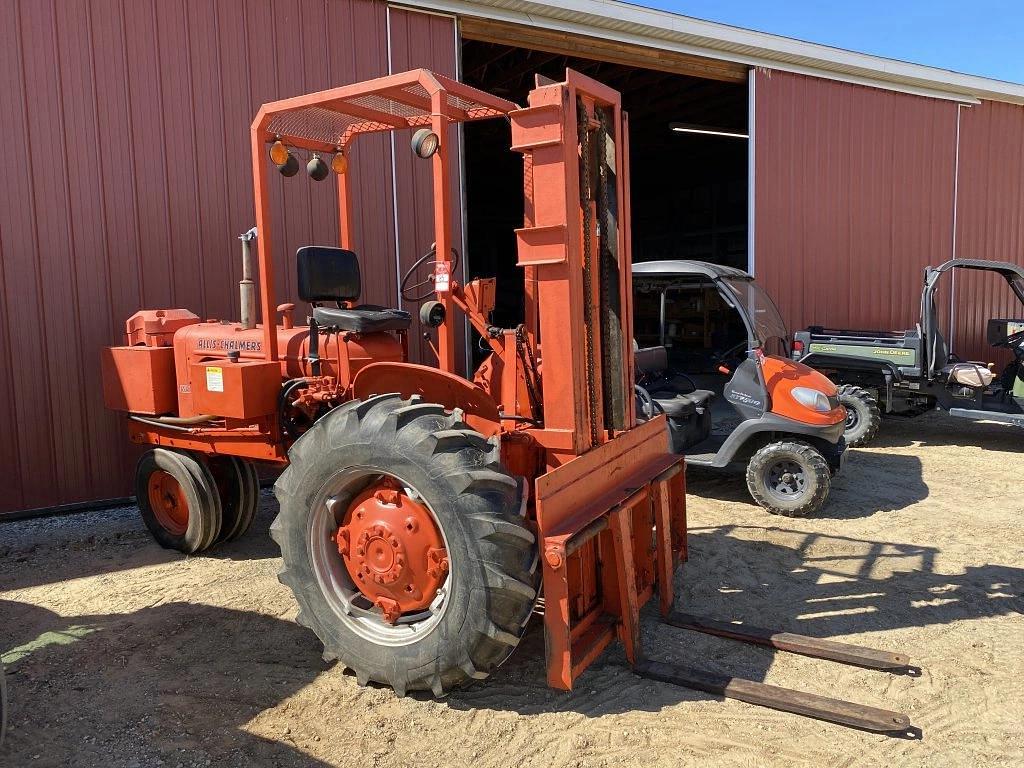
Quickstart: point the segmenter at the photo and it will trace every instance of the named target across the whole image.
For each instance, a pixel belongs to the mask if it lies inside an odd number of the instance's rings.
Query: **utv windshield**
[[[725,294],[744,318],[750,332],[754,335],[750,342],[758,341],[766,354],[777,354],[788,357],[788,333],[784,322],[775,304],[767,293],[754,280],[723,278],[719,281],[725,290]]]

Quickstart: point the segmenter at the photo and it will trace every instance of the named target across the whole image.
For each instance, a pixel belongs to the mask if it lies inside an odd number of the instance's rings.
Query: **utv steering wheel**
[[[748,340],[744,339],[721,353],[713,357],[713,360],[719,364],[722,365],[742,351],[746,351],[749,345]]]
[[[1001,342],[993,346],[999,347],[1005,347],[1013,351],[1014,355],[1019,358],[1024,358],[1024,329],[1009,335]]]
[[[434,282],[434,268],[439,262],[436,256],[436,244],[432,244],[431,249],[412,264],[403,277],[400,286],[401,297],[407,301],[414,303],[423,302],[434,294],[433,286]],[[460,257],[457,249],[451,248],[452,257],[450,261],[452,276],[456,273],[460,263]],[[430,265],[431,270],[425,279],[415,283],[411,282],[416,274],[425,265]],[[430,289],[420,294],[419,291],[429,285]]]

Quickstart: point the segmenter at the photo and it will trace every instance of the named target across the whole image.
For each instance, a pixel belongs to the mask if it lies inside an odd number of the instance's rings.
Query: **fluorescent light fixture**
[[[679,122],[672,122],[668,125],[672,131],[676,132],[719,136],[745,139],[749,138],[749,134],[727,129]]]

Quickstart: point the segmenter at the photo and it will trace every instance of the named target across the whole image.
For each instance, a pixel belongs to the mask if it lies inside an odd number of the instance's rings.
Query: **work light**
[[[306,165],[307,173],[312,180],[319,181],[324,180],[328,174],[328,167],[316,152],[314,153]]]
[[[294,176],[299,171],[299,165],[297,160],[287,147],[279,139],[271,145],[270,152],[270,158],[283,176],[288,177]]]
[[[422,128],[414,133],[411,143],[411,148],[416,155],[421,158],[426,159],[435,154],[439,147],[439,136],[428,128]]]

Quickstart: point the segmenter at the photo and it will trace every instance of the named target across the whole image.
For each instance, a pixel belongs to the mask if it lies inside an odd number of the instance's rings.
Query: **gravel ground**
[[[1,766],[465,766],[672,766],[699,761],[716,765],[1024,765],[1024,546],[1018,529],[1024,502],[1020,431],[929,416],[913,421],[887,421],[875,447],[853,451],[823,516],[806,521],[771,517],[751,503],[739,478],[689,472],[691,560],[676,577],[680,606],[698,613],[908,652],[924,671],[918,679],[856,669],[665,628],[648,614],[643,635],[651,656],[908,712],[924,734],[922,740],[902,740],[856,731],[640,679],[628,670],[619,651],[607,652],[569,695],[550,691],[543,683],[543,636],[536,621],[513,658],[490,680],[436,702],[420,695],[399,699],[389,690],[359,687],[341,668],[323,663],[317,638],[296,624],[292,595],[275,579],[280,563],[266,530],[277,507],[268,491],[251,534],[205,557],[185,557],[156,547],[132,507],[0,525],[0,652],[8,670],[12,724],[0,758]]]

